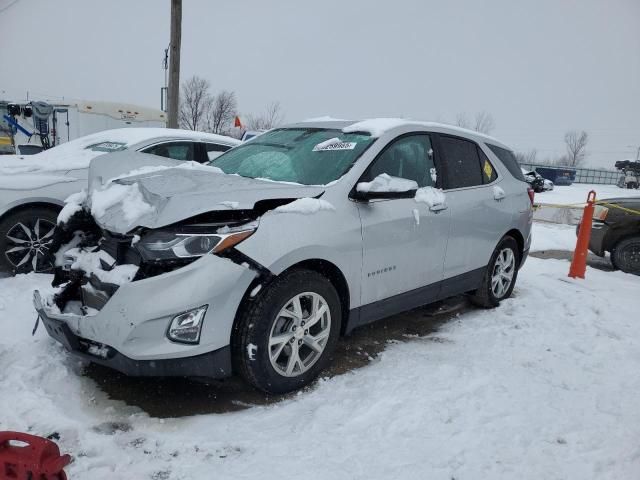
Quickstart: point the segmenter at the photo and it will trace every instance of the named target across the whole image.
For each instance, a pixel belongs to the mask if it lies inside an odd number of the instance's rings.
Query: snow
[[[94,190],[91,195],[91,213],[96,218],[100,218],[105,214],[107,210],[120,203],[124,217],[127,222],[132,223],[146,215],[154,212],[155,208],[146,202],[137,183],[126,185],[114,183],[110,183],[102,189]]]
[[[61,183],[66,183],[78,181],[75,177],[48,174],[38,175],[29,174],[3,175],[0,174],[0,189],[11,190],[33,190]],[[0,158],[0,166],[1,164],[1,156]],[[1,165],[0,170],[2,170]]]
[[[83,205],[87,198],[87,193],[85,188],[80,192],[78,192],[71,195],[65,200],[65,204],[63,208],[60,212],[57,219],[57,224],[63,224],[68,222],[72,216],[83,209]]]
[[[344,133],[365,132],[369,133],[372,137],[379,137],[389,130],[393,128],[407,124],[408,120],[397,118],[374,118],[360,121],[343,128],[342,131]]]
[[[560,186],[556,185],[553,190],[535,194],[535,203],[548,204],[585,204],[589,191],[594,190],[596,193],[596,199],[599,200],[610,198],[629,197],[640,197],[640,190],[623,189],[613,185],[581,184],[574,183],[570,186]]]
[[[115,285],[120,285],[132,281],[140,267],[129,264],[116,265],[111,270],[104,270],[101,265],[104,263],[109,266],[113,265],[115,261],[108,253],[102,250],[85,249],[73,247],[64,250],[62,265],[68,265],[73,270],[79,270],[84,272],[88,278],[92,273],[103,282]]]
[[[281,478],[282,472],[305,472],[305,479],[377,479],[402,478],[529,480],[548,479],[614,480],[636,478],[640,463],[638,439],[640,391],[640,324],[635,320],[639,305],[640,277],[588,268],[585,280],[576,281],[567,279],[568,262],[530,258],[522,271],[513,297],[494,310],[473,309],[446,323],[434,334],[389,343],[383,353],[368,366],[317,382],[312,388],[267,406],[254,406],[242,411],[160,420],[120,401],[111,400],[90,377],[82,376],[82,364],[48,336],[41,326],[34,338],[30,337],[35,318],[31,302],[31,289],[46,289],[52,277],[32,274],[0,279],[1,332],[0,429],[25,431],[42,436],[58,432],[61,451],[73,453],[74,461],[67,469],[69,478],[98,480],[117,478],[208,478],[214,471],[216,478]]]
[[[433,187],[422,187],[417,190],[414,198],[416,202],[420,202],[425,203],[430,207],[444,204],[446,200],[446,196],[442,189],[438,189]]]
[[[495,138],[485,134],[453,125],[434,122],[416,121],[408,119],[396,118],[374,118],[358,121],[342,129],[343,133],[360,132],[367,132],[373,137],[380,137],[386,132],[394,128],[402,126],[419,126],[429,128],[444,129],[484,139],[501,146],[507,147]]]
[[[0,157],[0,174],[10,174],[40,171],[41,172],[80,169],[88,168],[90,162],[93,158],[108,152],[86,149],[90,146],[105,142],[123,143],[123,148],[127,148],[141,142],[156,138],[173,138],[196,139],[219,141],[234,145],[242,143],[232,138],[218,135],[186,130],[159,128],[123,128],[104,131],[79,138],[34,155],[28,155],[22,156],[16,155]]]
[[[558,224],[542,222],[534,222],[532,228],[532,241],[530,251],[560,250],[569,251],[574,251],[576,244],[576,228],[572,225]]]
[[[261,290],[262,289],[262,285],[260,284],[258,284],[255,288],[254,287],[250,293],[250,297],[255,297]]]
[[[289,213],[310,214],[314,214],[320,211],[335,211],[335,207],[327,201],[322,199],[304,197],[296,200],[288,204],[277,207],[271,212],[276,213]]]
[[[416,225],[419,225],[420,223],[420,213],[418,209],[414,208],[413,210],[412,208],[412,214],[413,214]]]
[[[250,361],[254,361],[255,359],[255,355],[257,351],[258,347],[255,345],[251,343],[250,342],[247,346],[247,356]]]
[[[329,116],[318,116],[320,117],[316,117],[303,120],[302,123],[325,122],[332,121],[347,121],[346,119],[336,118]]]
[[[193,161],[181,161],[180,163],[172,166],[160,165],[156,165],[144,166],[124,173],[112,178],[105,182],[105,184],[124,178],[143,175],[146,176],[156,173],[163,172],[170,169],[181,169],[205,171],[211,173],[217,173],[224,174],[224,171],[218,167],[203,164]]]
[[[494,185],[493,188],[493,194],[495,199],[501,199],[505,198],[505,192],[500,186]]]
[[[416,181],[391,176],[385,173],[376,176],[371,182],[361,182],[357,184],[356,188],[358,192],[405,192],[418,189],[418,185]]]

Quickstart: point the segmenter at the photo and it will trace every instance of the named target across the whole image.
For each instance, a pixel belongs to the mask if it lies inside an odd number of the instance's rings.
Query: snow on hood
[[[148,155],[132,152],[119,152],[95,159],[91,164],[89,176],[89,202],[96,221],[102,228],[116,233],[125,234],[137,227],[157,228],[169,225],[202,213],[239,209],[252,209],[257,201],[270,199],[316,197],[325,191],[323,186],[309,186],[249,178],[221,173],[217,168],[200,165],[194,166],[154,156],[150,162]],[[133,170],[134,175],[122,176],[122,172]],[[140,165],[146,167],[137,171],[144,173],[135,174]],[[97,196],[98,208],[93,207]]]

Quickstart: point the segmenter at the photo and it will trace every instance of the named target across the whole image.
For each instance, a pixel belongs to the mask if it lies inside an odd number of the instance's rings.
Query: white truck
[[[33,154],[50,147],[94,133],[111,129],[131,127],[166,127],[166,113],[160,110],[130,104],[94,101],[80,101],[56,103],[34,102],[14,102],[0,101],[0,146],[0,154]]]

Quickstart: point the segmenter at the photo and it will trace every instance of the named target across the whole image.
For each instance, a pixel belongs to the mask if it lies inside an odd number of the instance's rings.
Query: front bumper
[[[170,272],[125,284],[119,287],[97,314],[87,316],[59,312],[36,292],[34,296],[34,305],[49,334],[73,353],[131,375],[164,375],[221,377],[230,374],[228,354],[233,323],[238,308],[244,295],[257,273],[250,268],[213,255],[208,255],[190,264]],[[173,342],[166,337],[167,328],[175,315],[206,304],[208,308],[204,319],[199,344],[193,345]]]
[[[51,317],[43,305],[40,295],[36,290],[34,294],[34,304],[41,320],[49,335],[60,343],[71,353],[86,360],[108,367],[130,376],[163,376],[224,378],[232,375],[231,351],[229,346],[207,353],[191,357],[157,360],[135,360],[124,355],[108,345],[98,343],[75,335],[64,321]]]

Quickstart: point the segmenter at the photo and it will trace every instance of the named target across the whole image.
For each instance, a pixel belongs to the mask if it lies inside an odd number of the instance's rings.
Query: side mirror
[[[414,198],[419,185],[415,181],[391,176],[387,174],[380,174],[370,182],[359,182],[356,186],[355,191],[352,196],[357,200],[366,201],[377,199],[391,199]]]

